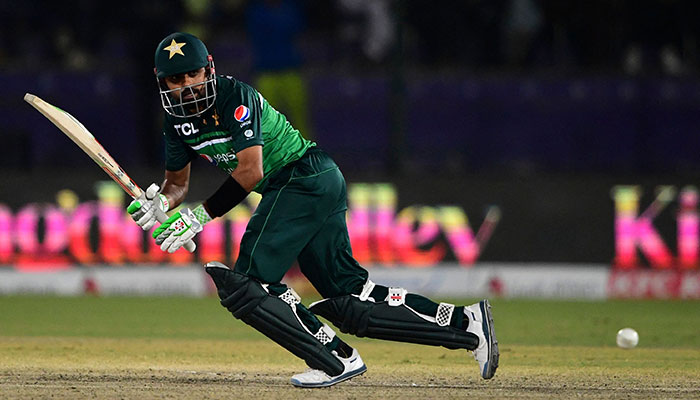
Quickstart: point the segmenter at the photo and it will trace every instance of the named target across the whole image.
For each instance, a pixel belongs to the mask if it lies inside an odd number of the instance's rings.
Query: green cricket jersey
[[[180,170],[199,155],[228,173],[232,173],[238,163],[236,153],[246,148],[257,145],[262,145],[264,177],[254,190],[259,189],[271,174],[288,164],[299,159],[309,148],[316,144],[303,138],[298,130],[294,129],[283,114],[277,111],[252,87],[229,76],[217,76],[217,96],[214,106],[198,117],[178,118],[166,114],[163,129],[166,145],[166,169],[172,171]]]

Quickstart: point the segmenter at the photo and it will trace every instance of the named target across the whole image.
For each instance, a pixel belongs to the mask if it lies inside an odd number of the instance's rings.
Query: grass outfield
[[[501,365],[493,381],[481,381],[470,352],[342,336],[359,349],[369,369],[365,375],[325,390],[294,389],[288,382],[290,376],[305,369],[305,364],[234,318],[219,305],[216,298],[22,297],[0,297],[0,398],[195,398],[267,397],[274,398],[508,398],[700,398],[700,301],[612,301],[608,302],[492,301],[496,329],[501,351]],[[640,333],[640,345],[633,350],[615,348],[616,330],[630,325]]]

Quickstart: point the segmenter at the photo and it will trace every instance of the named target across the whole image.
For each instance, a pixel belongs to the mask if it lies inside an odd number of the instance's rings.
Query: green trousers
[[[241,242],[239,256],[235,266],[235,270],[268,285],[268,290],[273,294],[280,295],[288,289],[280,281],[296,259],[301,271],[324,298],[328,298],[352,294],[359,294],[368,278],[368,273],[353,257],[346,222],[346,183],[337,165],[326,153],[312,146],[303,157],[270,176],[262,191],[262,198],[248,225]],[[435,315],[438,305],[432,301],[419,295],[409,294],[406,298],[407,305],[419,312],[429,315]],[[315,315],[299,303],[296,308],[299,317],[311,332],[317,332],[322,325]],[[381,294],[381,300],[386,294],[386,287],[377,286],[375,290]],[[336,339],[327,346],[332,350],[338,345]]]
[[[262,198],[249,222],[241,241],[239,256],[235,265],[235,270],[268,285],[268,291],[279,296],[287,290],[280,281],[296,259],[299,264],[301,271],[324,298],[346,295],[360,292],[368,277],[368,272],[353,259],[345,218],[347,208],[345,180],[335,162],[322,150],[312,147],[298,160],[286,166],[272,175],[262,189]],[[296,309],[299,317],[311,332],[317,332],[322,325],[315,315],[299,303]],[[339,344],[336,339],[327,346],[332,350]]]
[[[345,218],[347,208],[345,180],[334,161],[322,150],[312,146],[302,158],[288,165],[271,176],[262,190],[262,198],[248,225],[241,242],[239,256],[234,269],[267,284],[278,284],[296,259],[302,272],[324,298],[350,294],[359,291],[369,275],[352,256]]]

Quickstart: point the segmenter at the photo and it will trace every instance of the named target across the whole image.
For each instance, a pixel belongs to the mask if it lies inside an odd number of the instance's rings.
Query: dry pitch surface
[[[369,367],[367,374],[326,389],[297,389],[288,384],[291,375],[305,368],[302,363],[265,341],[248,341],[242,344],[232,341],[184,340],[43,338],[3,338],[0,342],[0,397],[6,399],[76,399],[85,398],[124,399],[171,399],[276,398],[294,399],[455,398],[566,398],[615,399],[700,398],[700,350],[597,349],[577,347],[503,346],[501,367],[493,380],[485,381],[478,378],[476,365],[466,352],[407,345],[356,341]],[[677,368],[659,368],[654,365],[670,360],[678,363]],[[573,360],[578,360],[579,366],[568,366]]]
[[[33,399],[42,398],[65,399],[97,398],[112,399],[170,399],[277,398],[295,399],[454,398],[582,398],[601,399],[700,398],[700,351],[683,349],[659,350],[636,349],[631,351],[613,348],[597,349],[581,347],[503,346],[501,367],[492,381],[478,379],[476,365],[466,352],[407,345],[356,341],[370,369],[365,375],[326,389],[296,389],[289,384],[289,376],[305,368],[302,363],[265,341],[249,341],[238,344],[234,341],[182,340],[45,338],[3,338],[0,342],[0,397],[8,399]],[[677,368],[659,368],[655,365],[670,360],[678,362]],[[569,366],[575,359],[579,366]]]
[[[662,319],[677,309],[685,315],[686,329],[676,329],[676,346],[662,346],[664,336],[649,333],[643,318],[634,322],[643,331],[641,347],[631,350],[622,350],[607,344],[595,346],[597,331],[609,331],[606,320],[586,319],[587,307],[621,308],[626,315],[635,304],[575,303],[561,305],[562,315],[558,314],[556,307],[543,303],[542,307],[553,311],[535,318],[558,321],[568,308],[577,309],[584,314],[572,314],[571,331],[562,333],[555,321],[546,327],[539,321],[529,328],[543,331],[523,332],[524,322],[516,319],[521,307],[532,309],[538,304],[497,303],[494,307],[504,321],[498,335],[501,342],[501,365],[494,380],[485,381],[478,377],[476,365],[469,352],[365,339],[349,339],[360,351],[369,368],[367,374],[327,389],[297,389],[288,384],[290,376],[305,369],[302,362],[222,312],[209,314],[211,300],[176,300],[178,313],[158,314],[162,307],[174,301],[166,299],[145,300],[55,299],[0,299],[0,399],[201,399],[266,398],[305,399],[510,398],[671,399],[700,398],[700,348],[697,344],[696,316],[687,313],[697,309],[698,303],[658,304],[641,303],[644,316],[656,309],[660,312],[651,323],[667,326]],[[9,305],[25,311],[12,317]],[[576,324],[581,321],[591,329],[583,333]],[[42,304],[54,308],[46,313],[37,311]],[[563,340],[576,341],[577,345],[566,345]]]

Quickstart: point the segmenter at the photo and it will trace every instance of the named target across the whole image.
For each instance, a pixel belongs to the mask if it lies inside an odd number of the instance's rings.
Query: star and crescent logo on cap
[[[181,43],[176,42],[174,38],[172,41],[170,45],[166,47],[163,48],[164,51],[169,51],[169,59],[172,59],[175,54],[178,54],[184,56],[184,54],[181,49],[188,43],[183,42]]]

